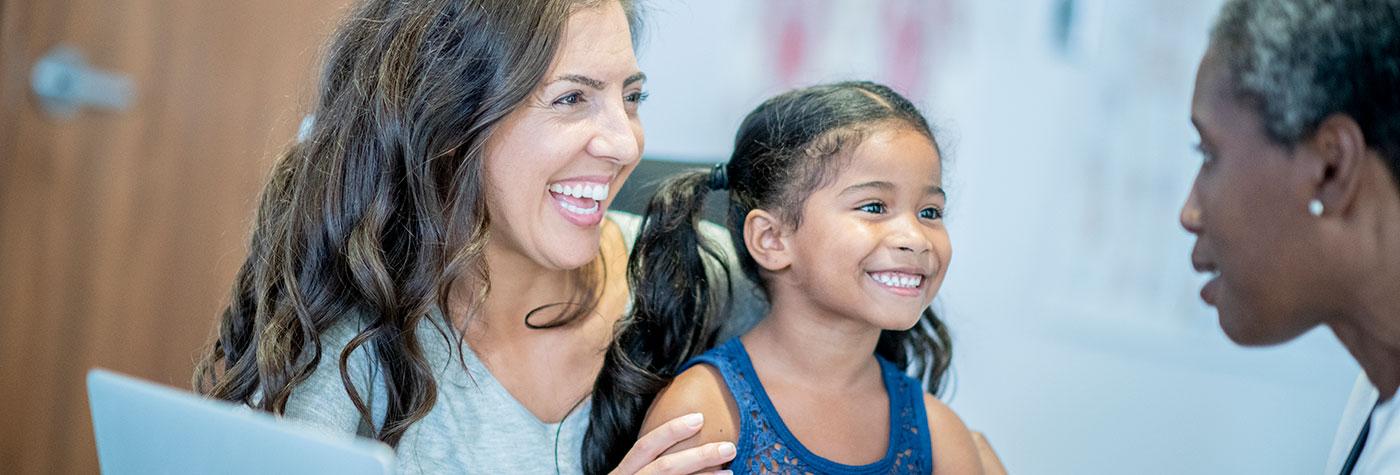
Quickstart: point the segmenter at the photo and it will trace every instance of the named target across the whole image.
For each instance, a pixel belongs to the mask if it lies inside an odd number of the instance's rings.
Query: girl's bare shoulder
[[[643,422],[641,434],[645,434],[672,419],[693,413],[701,413],[704,417],[704,425],[698,434],[675,445],[666,454],[710,443],[723,441],[736,442],[738,435],[739,422],[737,406],[727,387],[719,370],[707,364],[698,364],[682,372],[657,396]]]
[[[967,474],[979,474],[983,473],[978,452],[970,431],[956,413],[943,402],[931,394],[925,393],[924,397],[935,464],[934,473]]]

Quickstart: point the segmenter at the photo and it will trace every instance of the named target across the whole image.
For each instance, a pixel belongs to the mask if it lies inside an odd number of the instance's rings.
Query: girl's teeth
[[[905,276],[882,273],[880,274],[871,274],[875,279],[882,284],[896,287],[911,288],[917,288],[922,282],[922,276]]]

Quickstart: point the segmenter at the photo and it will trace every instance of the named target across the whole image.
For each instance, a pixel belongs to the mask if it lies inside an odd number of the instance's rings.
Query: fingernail
[[[733,472],[730,470],[723,470],[715,473],[718,475],[733,475]]]
[[[703,413],[691,413],[683,416],[683,422],[688,426],[692,428],[696,428],[700,427],[703,423]]]
[[[733,443],[725,442],[718,445],[718,451],[720,455],[727,458],[732,457],[736,454],[736,449]]]

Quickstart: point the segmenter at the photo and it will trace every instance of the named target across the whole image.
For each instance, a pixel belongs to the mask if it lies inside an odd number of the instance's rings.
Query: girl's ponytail
[[[657,394],[674,378],[683,363],[713,347],[722,315],[728,315],[730,288],[728,269],[722,256],[699,232],[700,218],[707,192],[724,187],[723,166],[717,166],[714,172],[699,170],[685,172],[663,182],[645,210],[640,233],[629,259],[628,277],[634,299],[631,313],[619,322],[593,393],[589,427],[584,439],[583,466],[585,474],[605,474],[620,462],[639,435],[642,419]]]

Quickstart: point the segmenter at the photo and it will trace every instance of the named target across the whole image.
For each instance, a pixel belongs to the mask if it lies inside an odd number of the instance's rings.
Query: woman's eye
[[[874,214],[882,214],[886,211],[886,207],[883,203],[875,202],[862,205],[857,208],[861,211]]]
[[[934,220],[941,219],[943,215],[942,211],[939,208],[932,207],[922,209],[919,214],[920,218],[925,219]]]
[[[1205,149],[1202,144],[1198,144],[1194,146],[1195,151],[1201,156],[1202,160],[1202,165],[1203,167],[1213,162],[1215,158],[1212,154]]]
[[[639,91],[637,92],[630,93],[623,97],[628,102],[636,103],[640,103],[646,101],[649,97],[649,93]]]
[[[579,92],[572,92],[555,100],[554,105],[573,105],[584,101],[583,93]]]

